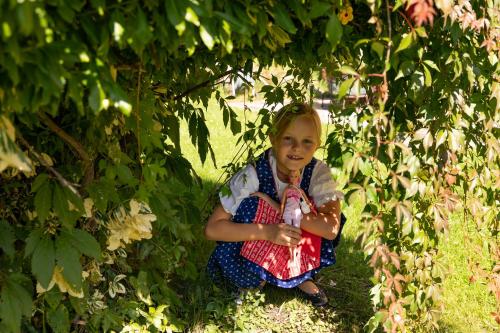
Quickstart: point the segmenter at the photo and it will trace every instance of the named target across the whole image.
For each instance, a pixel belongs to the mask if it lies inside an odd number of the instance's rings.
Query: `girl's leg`
[[[317,287],[312,280],[308,280],[299,285],[298,287],[304,294],[305,298],[311,301],[312,305],[316,307],[320,307],[324,306],[328,304],[328,298],[324,292],[324,291]]]
[[[319,292],[319,288],[316,285],[312,280],[307,280],[298,286],[298,288],[308,294],[314,294],[318,292]]]

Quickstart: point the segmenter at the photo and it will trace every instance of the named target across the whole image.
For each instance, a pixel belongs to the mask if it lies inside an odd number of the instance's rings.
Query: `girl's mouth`
[[[287,155],[287,158],[293,160],[297,160],[295,161],[299,160],[301,160],[304,159],[300,157],[295,155]]]

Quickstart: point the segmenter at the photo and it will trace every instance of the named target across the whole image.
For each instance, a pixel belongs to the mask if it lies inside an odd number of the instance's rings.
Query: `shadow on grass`
[[[347,237],[344,236],[337,249],[337,263],[330,267],[323,269],[316,277],[316,282],[326,293],[329,298],[329,304],[325,308],[315,309],[312,315],[313,319],[320,319],[334,325],[337,332],[356,332],[361,331],[364,325],[373,314],[371,299],[370,294],[372,270],[365,261],[362,250],[357,243]],[[303,306],[309,306],[307,302],[302,300],[300,292],[295,290],[292,291],[271,286],[266,286],[263,291],[266,293],[268,302],[272,303],[277,306],[281,306],[284,302],[288,302],[298,298]]]
[[[316,277],[316,281],[326,292],[330,300],[329,306],[321,309],[315,309],[302,299],[296,290],[283,289],[268,285],[259,293],[261,299],[245,299],[242,305],[236,305],[235,296],[228,291],[219,289],[213,285],[205,270],[208,259],[215,246],[215,242],[205,241],[203,234],[203,227],[213,207],[217,201],[217,197],[208,200],[206,212],[202,212],[203,220],[193,225],[197,241],[190,245],[190,260],[194,263],[199,273],[197,277],[190,281],[175,279],[171,282],[171,286],[179,295],[183,303],[182,307],[175,309],[176,315],[185,322],[187,331],[194,332],[240,330],[250,326],[258,331],[284,332],[289,328],[305,329],[317,332],[329,331],[344,332],[360,332],[364,325],[373,314],[370,294],[372,270],[365,261],[362,250],[349,234],[345,233],[337,249],[337,263],[333,266],[323,269]],[[197,205],[201,210],[209,195],[214,193],[216,185],[205,181],[203,189],[192,188],[198,199]]]

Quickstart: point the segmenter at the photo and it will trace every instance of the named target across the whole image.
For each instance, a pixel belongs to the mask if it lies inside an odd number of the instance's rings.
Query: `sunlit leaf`
[[[411,33],[401,36],[403,37],[395,52],[396,53],[397,53],[406,49],[412,44],[413,40],[413,36]]]
[[[357,79],[356,77],[352,77],[342,82],[339,88],[338,93],[338,99],[342,99],[347,93]]]
[[[336,47],[342,38],[343,30],[342,26],[336,14],[332,14],[334,15],[331,15],[326,27],[326,34],[325,34],[327,39],[333,47],[333,48],[337,48]]]

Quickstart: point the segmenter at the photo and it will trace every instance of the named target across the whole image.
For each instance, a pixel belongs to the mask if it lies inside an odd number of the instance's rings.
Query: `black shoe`
[[[323,290],[318,287],[318,292],[311,294],[307,293],[299,288],[298,288],[301,292],[302,296],[306,299],[309,300],[314,307],[322,307],[328,304],[328,299],[326,295]]]

